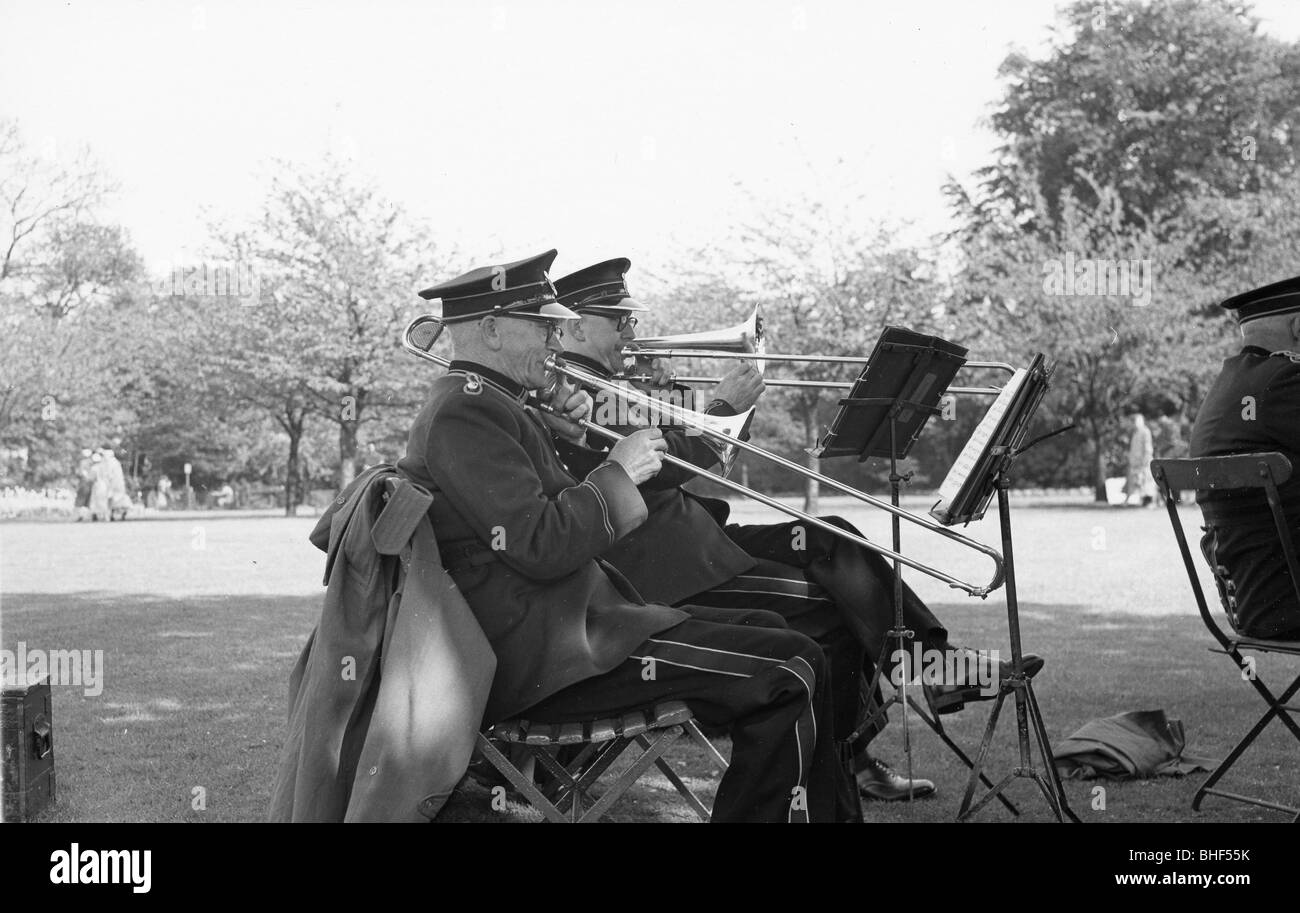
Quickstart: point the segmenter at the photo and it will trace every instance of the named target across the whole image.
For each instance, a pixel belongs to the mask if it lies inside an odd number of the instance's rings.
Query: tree
[[[996,222],[1047,235],[1061,222],[1067,197],[1090,209],[1100,203],[1096,188],[1112,188],[1124,202],[1126,222],[1172,226],[1201,198],[1233,198],[1271,190],[1279,179],[1294,172],[1300,138],[1295,128],[1300,109],[1300,48],[1261,34],[1249,3],[1230,0],[1078,0],[1064,10],[1048,56],[1038,61],[1018,52],[1007,57],[1000,70],[1007,89],[989,121],[1002,140],[995,163],[977,172],[978,190],[969,194],[953,182],[947,189],[967,229]],[[1204,257],[1205,251],[1193,243],[1189,254]]]
[[[26,482],[48,482],[68,474],[75,450],[93,441],[96,445],[129,420],[129,407],[117,392],[135,369],[136,336],[130,332],[141,300],[137,286],[143,266],[121,227],[99,223],[95,212],[112,186],[84,151],[66,167],[30,153],[13,121],[0,122],[0,326],[0,444],[27,450]]]
[[[452,252],[435,246],[395,203],[385,200],[374,186],[347,172],[339,162],[330,159],[317,171],[283,165],[273,181],[265,213],[235,254],[253,260],[266,295],[275,300],[275,319],[292,323],[301,330],[294,334],[294,348],[280,353],[293,361],[301,387],[276,387],[288,427],[295,422],[286,417],[302,408],[337,426],[339,451],[337,485],[349,485],[357,469],[361,428],[381,418],[384,410],[417,404],[421,381],[400,345],[401,332],[416,312],[414,292],[431,277],[451,274]]]
[[[959,306],[974,312],[986,330],[981,346],[1013,364],[1025,364],[1030,354],[1042,350],[1057,367],[1039,424],[1074,424],[1086,438],[1096,501],[1105,501],[1110,456],[1117,448],[1124,407],[1166,408],[1184,416],[1194,410],[1217,364],[1205,355],[1219,347],[1222,318],[1205,313],[1214,298],[1185,263],[1185,247],[1192,239],[1126,224],[1117,191],[1093,187],[1096,204],[1087,208],[1066,194],[1057,226],[1046,238],[1031,232],[1015,233],[994,226],[967,240],[967,261],[958,290]],[[1060,438],[1026,457],[1028,473],[1041,469],[1044,460],[1063,462],[1078,447]]]
[[[866,209],[865,200],[848,195],[834,206],[805,198],[783,203],[762,200],[754,209],[761,214],[738,228],[732,241],[691,258],[710,265],[709,271],[690,274],[671,293],[665,316],[670,320],[680,314],[679,331],[721,327],[735,322],[758,305],[765,324],[769,351],[866,357],[885,325],[900,324],[922,331],[937,329],[942,319],[933,267],[919,252],[895,244],[893,233],[885,227],[863,227],[855,214]],[[812,451],[827,427],[837,401],[823,388],[772,388],[764,395],[763,409],[754,429],[761,447],[799,454],[808,468],[821,473],[821,462]],[[844,380],[853,376],[851,367],[808,362],[773,364],[780,376],[811,381]],[[810,477],[804,483],[804,511],[816,513],[820,485]],[[785,420],[772,419],[772,406],[780,408]]]

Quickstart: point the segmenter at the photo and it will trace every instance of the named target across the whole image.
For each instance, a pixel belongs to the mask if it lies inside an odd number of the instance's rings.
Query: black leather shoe
[[[958,684],[952,683],[933,685],[923,685],[927,701],[936,714],[950,714],[962,710],[966,703],[993,699],[997,693],[996,689],[989,693],[978,683],[978,679],[989,680],[990,675],[980,674],[975,683]],[[1022,658],[1023,670],[1028,678],[1033,678],[1044,666],[1044,660],[1036,654],[1024,654]],[[973,653],[978,657],[979,671],[983,674],[991,660],[987,651],[964,648],[953,648],[957,653],[968,654]],[[1000,682],[1010,677],[1013,671],[1012,662],[1000,660],[993,682]],[[964,667],[970,669],[969,665],[963,660]]]
[[[923,779],[912,779],[909,791],[909,781],[900,775],[884,762],[876,758],[867,757],[861,760],[857,766],[861,768],[857,774],[857,781],[860,794],[866,799],[880,801],[908,801],[909,797],[920,799],[933,795],[936,791],[933,782]]]

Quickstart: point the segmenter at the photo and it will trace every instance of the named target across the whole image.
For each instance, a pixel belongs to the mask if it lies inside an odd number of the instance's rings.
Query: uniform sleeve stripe
[[[616,540],[615,532],[610,519],[607,501],[602,493],[596,485],[589,480],[585,480],[582,484],[589,485],[596,496],[602,513],[602,518],[605,528],[609,535],[611,543]]]

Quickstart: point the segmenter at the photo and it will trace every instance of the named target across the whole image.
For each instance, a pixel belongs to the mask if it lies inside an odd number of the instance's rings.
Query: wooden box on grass
[[[48,677],[36,682],[4,687],[0,694],[0,789],[3,795],[3,817],[6,822],[28,821],[51,804],[55,797],[54,754],[52,740],[52,700]]]

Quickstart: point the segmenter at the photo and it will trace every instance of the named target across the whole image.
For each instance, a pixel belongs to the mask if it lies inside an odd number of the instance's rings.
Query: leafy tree
[[[423,381],[400,346],[401,333],[420,303],[413,293],[433,275],[451,274],[452,252],[437,248],[397,205],[383,198],[374,186],[350,174],[339,162],[330,160],[320,170],[308,171],[284,165],[273,181],[265,213],[253,230],[245,234],[235,253],[253,260],[266,295],[275,300],[274,319],[294,325],[292,347],[266,356],[289,361],[301,386],[285,387],[290,375],[284,374],[276,395],[283,404],[286,428],[300,421],[287,417],[303,409],[337,426],[339,451],[337,485],[347,486],[365,455],[360,445],[362,427],[377,422],[386,410],[416,406]]]
[[[978,190],[969,194],[954,182],[947,188],[966,228],[998,223],[1048,235],[1063,217],[1067,197],[1090,209],[1100,203],[1097,188],[1112,188],[1125,203],[1125,222],[1171,225],[1202,198],[1230,198],[1272,190],[1277,180],[1296,170],[1300,103],[1300,48],[1262,34],[1248,2],[1233,0],[1078,0],[1063,10],[1048,56],[1038,60],[1017,52],[1007,57],[999,72],[1007,87],[989,122],[1001,140],[995,163],[977,172]],[[1189,252],[1202,257],[1206,252],[1200,244]]]
[[[1117,192],[1098,188],[1096,206],[1086,208],[1067,195],[1057,227],[1046,237],[1029,232],[1014,234],[991,228],[967,246],[968,259],[957,296],[987,330],[981,346],[1013,364],[1022,365],[1039,350],[1057,365],[1052,387],[1044,404],[1040,425],[1074,424],[1087,443],[1096,500],[1106,500],[1105,483],[1121,438],[1120,420],[1126,406],[1189,415],[1196,408],[1217,364],[1205,354],[1216,349],[1222,320],[1217,315],[1201,316],[1214,299],[1193,271],[1182,265],[1188,238],[1159,238],[1159,232],[1125,225]],[[1027,456],[1022,472],[1033,475],[1074,466],[1068,477],[1079,471],[1077,444],[1064,437]],[[1115,264],[1117,284],[1091,285],[1099,260]]]
[[[122,228],[96,221],[96,212],[112,185],[84,152],[66,166],[38,157],[26,147],[15,122],[0,122],[0,327],[0,445],[27,449],[26,482],[43,484],[69,474],[77,449],[116,436],[130,420],[130,407],[118,393],[137,365],[133,356],[138,337],[129,330],[138,324],[140,261]]]

